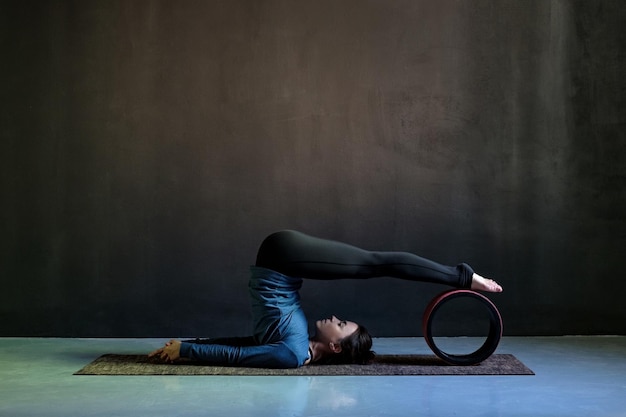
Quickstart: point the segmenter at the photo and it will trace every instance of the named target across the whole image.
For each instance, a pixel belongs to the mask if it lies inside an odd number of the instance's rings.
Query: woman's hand
[[[165,344],[164,347],[158,349],[150,353],[147,357],[157,357],[164,361],[172,363],[180,359],[180,352],[181,342],[177,340],[171,340]]]

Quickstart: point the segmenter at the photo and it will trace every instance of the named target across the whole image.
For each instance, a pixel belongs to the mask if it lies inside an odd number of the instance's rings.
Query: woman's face
[[[341,340],[351,335],[357,330],[358,326],[355,322],[341,320],[333,315],[332,317],[316,321],[316,336],[320,341],[337,343]]]

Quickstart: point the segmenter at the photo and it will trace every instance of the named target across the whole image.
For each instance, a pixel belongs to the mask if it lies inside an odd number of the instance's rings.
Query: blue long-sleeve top
[[[309,348],[308,323],[301,307],[299,292],[303,280],[281,274],[275,271],[260,267],[252,266],[249,287],[252,309],[254,328],[253,336],[245,337],[213,339],[191,342],[182,342],[180,350],[181,357],[214,364],[238,366],[276,368],[295,368],[303,365],[308,358]]]

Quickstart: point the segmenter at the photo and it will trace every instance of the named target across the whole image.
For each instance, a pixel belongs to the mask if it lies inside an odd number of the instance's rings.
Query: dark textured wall
[[[257,1],[115,1],[1,2],[0,7],[1,77],[0,336],[206,336],[245,334],[250,330],[246,288],[247,270],[264,235],[287,227],[375,249],[409,250],[448,264],[464,261],[502,282],[506,293],[491,297],[501,309],[508,335],[626,333],[623,252],[626,247],[625,190],[626,178],[624,8],[620,0],[594,1]],[[383,279],[365,282],[307,282],[302,293],[310,318],[333,313],[363,322],[378,336],[417,335],[424,305],[441,287]]]

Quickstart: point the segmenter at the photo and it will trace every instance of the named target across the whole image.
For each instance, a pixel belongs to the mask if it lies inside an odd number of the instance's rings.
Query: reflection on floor
[[[160,346],[165,339],[71,339],[0,338],[0,416],[230,416],[411,416],[568,416],[613,417],[626,416],[626,336],[605,337],[503,338],[496,353],[512,353],[535,372],[536,376],[305,377],[135,376],[75,376],[71,374],[103,353],[144,353]],[[380,353],[430,353],[422,338],[384,338],[375,340],[375,350]],[[470,339],[456,339],[455,343],[476,344]]]

